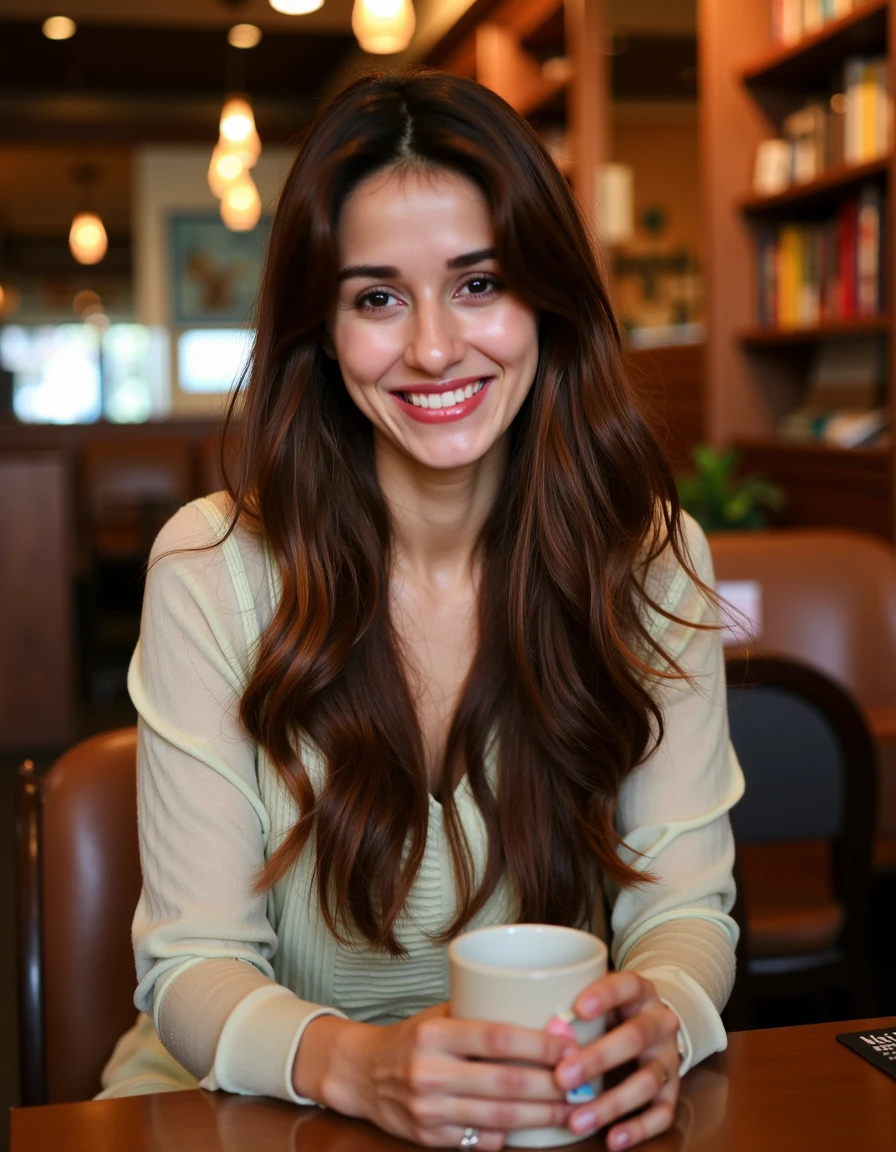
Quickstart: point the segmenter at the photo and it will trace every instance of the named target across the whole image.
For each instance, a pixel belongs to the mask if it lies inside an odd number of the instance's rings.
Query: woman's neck
[[[431,469],[397,451],[392,444],[376,436],[375,444],[377,474],[390,514],[394,534],[395,562],[405,575],[424,586],[447,589],[471,578],[479,535],[499,495],[506,471],[508,450],[507,437],[498,443],[479,461],[453,469]]]

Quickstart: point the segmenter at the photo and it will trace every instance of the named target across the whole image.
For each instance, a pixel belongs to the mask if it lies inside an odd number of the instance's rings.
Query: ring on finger
[[[670,1078],[668,1070],[661,1061],[657,1061],[661,1082],[661,1088],[666,1086],[668,1083]]]
[[[477,1127],[467,1126],[464,1131],[459,1146],[460,1149],[469,1149],[478,1147],[480,1131]]]

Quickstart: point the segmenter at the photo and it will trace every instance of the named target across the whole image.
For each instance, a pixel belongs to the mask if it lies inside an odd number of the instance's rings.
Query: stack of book
[[[785,328],[814,326],[825,322],[875,316],[884,308],[883,225],[885,218],[885,200],[883,190],[875,183],[862,186],[859,195],[842,201],[835,217],[824,222],[804,221],[763,228],[758,237],[758,317],[760,323]]]
[[[775,194],[791,186],[816,179],[828,170],[843,165],[856,165],[870,162],[887,155],[892,143],[892,113],[888,61],[884,56],[864,57],[854,56],[845,61],[841,81],[833,93],[816,96],[783,118],[781,125],[782,138],[764,141],[759,147],[754,175],[754,191],[761,195]]]
[[[884,400],[886,373],[883,341],[867,340],[844,343],[828,342],[819,347],[813,358],[801,403],[780,422],[777,430],[786,439],[806,441],[817,441],[845,448],[872,446],[886,438],[889,425],[889,413]]]
[[[784,44],[793,44],[818,31],[828,22],[849,14],[853,10],[861,6],[864,0],[772,0],[771,5],[772,27],[772,35],[775,41]]]

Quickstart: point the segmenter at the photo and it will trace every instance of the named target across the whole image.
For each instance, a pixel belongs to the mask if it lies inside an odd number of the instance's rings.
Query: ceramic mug
[[[607,950],[604,942],[589,933],[565,927],[535,924],[516,924],[475,929],[452,940],[448,948],[451,992],[451,1014],[454,1018],[508,1023],[540,1031],[568,1020],[580,1045],[590,1043],[604,1032],[604,1018],[586,1021],[574,1017],[571,1009],[579,993],[607,972]],[[542,1148],[571,1144],[583,1139],[565,1126],[509,1131],[507,1147]],[[595,1093],[601,1091],[601,1081],[591,1083]]]

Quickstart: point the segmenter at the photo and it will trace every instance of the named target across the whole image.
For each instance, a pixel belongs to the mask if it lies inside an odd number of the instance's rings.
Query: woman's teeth
[[[483,378],[475,384],[467,384],[464,389],[451,390],[441,393],[414,393],[406,392],[401,394],[405,400],[418,407],[431,409],[440,408],[446,408],[457,405],[477,394],[487,384],[487,378]]]

